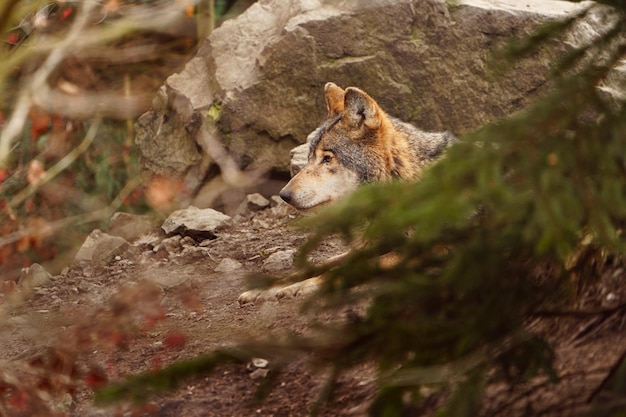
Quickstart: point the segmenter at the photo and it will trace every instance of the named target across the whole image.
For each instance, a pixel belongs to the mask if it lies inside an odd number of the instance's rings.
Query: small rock
[[[259,368],[249,374],[250,378],[254,380],[266,378],[269,372],[269,369],[261,369]]]
[[[245,199],[241,203],[235,211],[235,217],[240,221],[239,217],[245,217],[270,207],[271,202],[262,195],[257,193],[247,195]]]
[[[160,241],[165,238],[165,234],[162,229],[158,228],[159,229],[153,229],[151,232],[144,234],[134,241],[133,240],[133,244],[137,246],[144,246],[153,247],[157,246]]]
[[[73,408],[74,402],[72,395],[68,393],[65,393],[61,398],[56,401],[55,406],[55,410],[61,411],[65,413],[69,414],[70,410]]]
[[[233,222],[234,224],[238,224],[243,222],[247,220],[246,216],[243,216],[240,214],[235,213],[233,217]]]
[[[165,248],[162,248],[158,249],[154,252],[155,256],[155,260],[159,261],[166,260],[169,258],[169,253]]]
[[[274,218],[284,218],[297,213],[297,210],[285,202],[278,196],[272,196],[271,199],[272,200],[271,205],[272,203],[271,213]]]
[[[93,252],[92,261],[95,265],[103,266],[108,264],[121,254],[125,252],[130,248],[130,244],[124,239],[118,236],[114,236],[102,233],[104,234],[98,241]]]
[[[281,205],[286,204],[278,195],[272,195],[270,198],[270,204],[272,208],[277,207]]]
[[[263,264],[263,268],[267,271],[279,271],[283,270],[288,269],[292,267],[295,253],[295,250],[291,249],[289,250],[277,251],[271,255],[265,260]]]
[[[247,195],[245,201],[244,201],[247,205],[248,209],[252,211],[259,211],[269,207],[271,202],[259,193],[255,193],[253,194]]]
[[[204,209],[200,209],[191,205],[189,208],[175,211],[171,214],[161,227],[167,234],[176,234],[189,236],[198,241],[209,239],[213,239],[217,236],[214,233],[217,229],[230,219],[230,217],[220,212],[210,208]]]
[[[149,233],[154,229],[158,227],[158,219],[150,216],[119,212],[114,213],[109,222],[108,233],[112,235],[121,237],[129,242],[133,242],[145,235]]]
[[[253,358],[252,361],[252,365],[257,368],[265,368],[269,365],[269,361],[265,359],[261,358]]]
[[[81,280],[77,285],[77,290],[82,293],[87,293],[91,292],[94,287],[95,289],[95,285],[86,280]]]
[[[90,233],[81,247],[76,254],[74,260],[75,263],[88,262],[93,262],[97,265],[105,265],[114,257],[124,252],[129,246],[128,242],[124,239],[118,236],[113,236],[103,232],[98,229],[96,229]]]
[[[199,247],[208,247],[212,245],[216,240],[214,239],[205,239],[198,244]],[[216,239],[224,236],[220,234]]]
[[[262,220],[258,218],[254,218],[253,221],[253,225],[257,226],[257,227],[265,229],[268,229],[273,226],[272,225],[266,221]]]
[[[159,245],[154,248],[154,251],[157,252],[164,250],[170,253],[178,253],[182,251],[183,246],[181,241],[182,239],[180,235],[175,235],[168,238],[164,239]]]
[[[196,246],[196,242],[193,238],[189,236],[184,236],[180,241],[180,242],[183,247],[186,246]]]
[[[314,130],[309,136],[306,143],[300,145],[294,148],[290,152],[290,173],[292,177],[296,175],[308,162],[309,146],[308,140],[309,141],[312,135],[318,132]]]
[[[238,270],[242,268],[242,264],[239,262],[231,258],[224,258],[216,267],[213,271],[222,273],[227,272],[232,272]]]
[[[31,288],[36,288],[46,286],[52,280],[52,276],[40,265],[34,262],[30,267],[22,268],[18,282],[20,286],[27,286]]]
[[[95,229],[89,234],[76,254],[74,258],[74,263],[89,262],[92,260],[93,252],[98,240],[104,234],[99,229]]]
[[[194,245],[185,245],[181,254],[182,257],[190,256],[195,257],[206,257],[208,252],[206,248],[200,247],[196,244],[192,244]]]
[[[83,277],[90,277],[94,276],[95,272],[94,266],[88,263],[85,263],[82,267],[81,273]]]

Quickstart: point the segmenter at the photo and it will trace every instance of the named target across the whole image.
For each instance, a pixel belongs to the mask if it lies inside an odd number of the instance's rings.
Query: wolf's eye
[[[329,163],[331,161],[332,157],[331,155],[326,154],[325,156],[324,154],[321,162],[324,163]]]

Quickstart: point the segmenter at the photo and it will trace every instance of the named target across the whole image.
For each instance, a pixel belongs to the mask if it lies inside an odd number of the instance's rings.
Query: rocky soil
[[[169,363],[239,342],[310,331],[307,316],[300,313],[301,299],[291,299],[239,306],[237,297],[246,287],[246,274],[261,272],[281,273],[291,269],[294,250],[307,238],[304,231],[292,227],[296,215],[286,206],[254,196],[245,202],[237,215],[228,219],[217,212],[218,222],[172,227],[169,235],[145,218],[117,214],[107,232],[93,232],[77,254],[76,261],[59,276],[50,277],[37,266],[25,271],[17,288],[4,294],[0,338],[4,382],[12,375],[29,382],[34,375],[47,375],[49,384],[25,393],[43,396],[21,415],[48,415],[97,416],[130,415],[126,404],[103,408],[92,405],[93,388],[106,381],[116,381],[130,374],[157,369]],[[615,264],[580,299],[580,308],[608,308],[606,315],[541,318],[528,323],[531,330],[548,335],[555,347],[560,385],[541,377],[515,391],[503,386],[491,386],[484,408],[485,415],[518,415],[531,409],[531,415],[582,415],[626,343],[623,327],[623,309],[616,308],[624,298],[622,266]],[[285,373],[278,375],[276,384],[264,403],[254,402],[255,389],[272,374],[272,362],[228,365],[205,377],[190,380],[172,392],[151,398],[135,415],[176,416],[306,416],[318,395],[325,373],[310,368],[304,358],[291,358]],[[375,391],[375,373],[372,366],[364,365],[341,378],[336,395],[321,413],[326,416],[364,416]],[[328,241],[314,256],[317,262],[341,251],[340,242]],[[438,401],[435,395],[420,409],[409,415],[429,415]],[[60,389],[70,378],[73,386],[72,396]],[[317,315],[318,320],[336,319]],[[204,218],[196,210],[193,217]]]

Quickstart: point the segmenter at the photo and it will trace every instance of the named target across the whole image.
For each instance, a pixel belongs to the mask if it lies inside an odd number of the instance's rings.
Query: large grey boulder
[[[391,114],[431,131],[449,130],[461,134],[520,109],[547,88],[546,73],[556,53],[568,47],[563,43],[554,42],[554,50],[545,50],[517,64],[509,77],[493,77],[488,64],[492,52],[507,41],[529,33],[541,22],[567,12],[577,5],[553,0],[528,0],[523,7],[513,0],[467,0],[451,7],[443,0],[372,0],[333,2],[318,0],[260,0],[237,18],[226,22],[214,31],[182,72],[169,78],[154,101],[152,110],[138,119],[136,140],[144,171],[151,175],[172,175],[184,178],[188,193],[195,194],[216,162],[221,163],[220,153],[211,150],[211,138],[225,148],[240,168],[289,173],[290,149],[302,143],[324,117],[326,112],[322,89],[327,80],[343,86],[359,86],[369,93]]]

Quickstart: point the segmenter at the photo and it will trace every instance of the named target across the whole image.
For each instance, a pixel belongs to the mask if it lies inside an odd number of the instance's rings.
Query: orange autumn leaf
[[[20,238],[16,243],[16,248],[18,252],[23,252],[27,251],[30,247],[31,243],[31,240],[29,236],[27,236]]]
[[[105,2],[103,6],[102,5],[103,11],[107,14],[114,13],[118,11],[121,7],[120,2],[119,0],[110,0],[106,2]]]
[[[163,342],[164,346],[171,348],[179,348],[183,347],[186,343],[186,339],[187,339],[185,334],[177,330],[170,330],[165,336]]]
[[[51,123],[51,116],[46,112],[34,106],[29,112],[29,118],[31,122],[31,139],[35,140],[39,138],[42,134],[47,132]]]
[[[108,377],[105,371],[99,367],[92,366],[89,372],[85,377],[85,382],[88,387],[96,389],[105,386],[108,382]]]
[[[39,246],[43,244],[44,239],[52,235],[52,230],[49,223],[42,217],[38,216],[31,216],[26,219],[26,226],[30,233],[27,237],[29,240],[31,246]]]
[[[27,175],[27,179],[30,185],[35,185],[41,181],[45,177],[46,173],[45,169],[43,165],[40,161],[36,160],[32,160],[29,165]]]
[[[182,187],[181,181],[171,180],[164,178],[154,178],[147,187],[146,194],[147,199],[150,204],[157,208],[166,206],[172,203],[178,192]]]

